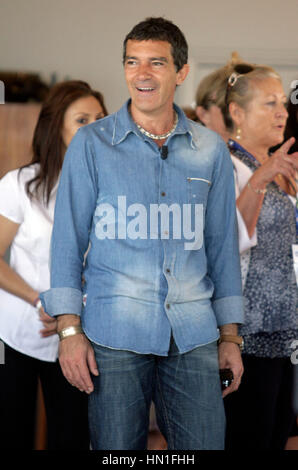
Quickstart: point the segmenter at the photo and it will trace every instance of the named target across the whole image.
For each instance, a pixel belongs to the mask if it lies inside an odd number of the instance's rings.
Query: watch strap
[[[223,342],[231,342],[239,345],[241,352],[243,349],[244,345],[244,341],[242,337],[237,335],[221,335],[219,339],[219,344]]]

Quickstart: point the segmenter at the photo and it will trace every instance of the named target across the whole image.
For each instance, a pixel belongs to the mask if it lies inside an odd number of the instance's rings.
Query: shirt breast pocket
[[[203,204],[205,208],[210,186],[211,188],[211,181],[205,178],[201,177],[192,177],[187,177],[187,182],[188,202],[191,204]]]

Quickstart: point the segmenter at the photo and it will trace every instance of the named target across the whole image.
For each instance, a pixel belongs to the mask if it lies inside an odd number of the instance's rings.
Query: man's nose
[[[145,63],[141,64],[140,64],[137,71],[137,75],[138,79],[143,80],[147,79],[151,77],[151,67],[149,64]]]

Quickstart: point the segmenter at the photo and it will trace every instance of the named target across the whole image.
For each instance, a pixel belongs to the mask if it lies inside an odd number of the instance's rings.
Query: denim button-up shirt
[[[69,314],[81,315],[82,326],[86,335],[95,343],[112,348],[167,356],[171,333],[181,353],[216,340],[219,326],[229,323],[242,323],[243,309],[232,162],[226,146],[222,139],[211,131],[187,119],[182,111],[175,106],[179,119],[175,132],[167,139],[168,157],[162,160],[160,150],[154,142],[140,133],[129,112],[127,102],[119,111],[78,131],[66,153],[57,195],[51,252],[51,289],[41,295],[43,306],[50,315]]]

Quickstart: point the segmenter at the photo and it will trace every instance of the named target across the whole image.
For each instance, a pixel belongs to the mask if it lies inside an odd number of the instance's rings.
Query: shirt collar
[[[119,111],[115,113],[115,117],[113,133],[112,138],[112,145],[116,145],[124,141],[129,134],[133,133],[140,138],[147,139],[139,131],[131,116],[129,111],[129,107],[131,100],[129,99],[120,109]],[[185,115],[181,109],[174,103],[174,108],[178,114],[178,123],[176,128],[173,134],[168,138],[171,139],[174,135],[183,134],[188,134],[190,139],[190,144],[193,148],[197,148],[197,146],[193,139],[193,135],[191,130],[190,125]]]

